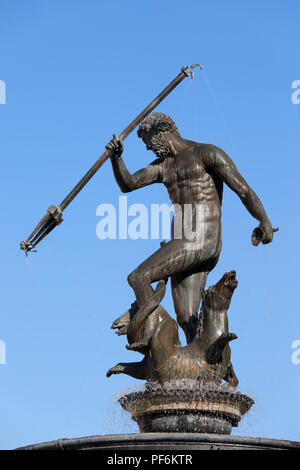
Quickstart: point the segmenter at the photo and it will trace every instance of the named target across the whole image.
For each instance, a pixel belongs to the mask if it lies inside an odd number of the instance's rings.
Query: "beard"
[[[171,152],[168,143],[158,135],[156,135],[151,138],[151,149],[155,154],[157,157],[161,158],[165,158],[169,156]]]

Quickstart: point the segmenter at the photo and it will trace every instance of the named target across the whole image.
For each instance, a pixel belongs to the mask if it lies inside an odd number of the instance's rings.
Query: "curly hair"
[[[180,134],[173,120],[169,116],[159,112],[154,112],[145,118],[140,125],[137,132],[138,137],[141,137],[142,132],[151,133],[155,134],[161,132],[170,132],[173,134],[180,136]]]

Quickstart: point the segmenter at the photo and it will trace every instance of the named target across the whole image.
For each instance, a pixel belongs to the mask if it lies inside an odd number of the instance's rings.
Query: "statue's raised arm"
[[[157,182],[161,182],[162,174],[160,160],[158,159],[151,164],[133,174],[130,173],[127,168],[122,157],[123,149],[123,142],[114,134],[112,139],[106,147],[106,149],[110,151],[110,157],[115,178],[120,189],[124,194],[143,187]]]

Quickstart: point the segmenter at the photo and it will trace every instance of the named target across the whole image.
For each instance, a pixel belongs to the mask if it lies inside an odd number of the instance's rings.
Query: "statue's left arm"
[[[273,229],[270,221],[260,200],[256,194],[239,172],[230,157],[226,153],[221,150],[216,148],[212,148],[205,154],[203,159],[206,167],[211,169],[216,174],[237,194],[251,215],[260,222],[259,226],[253,230],[252,237],[252,243],[256,246],[261,242],[264,244],[270,243],[273,238],[273,232],[277,229]]]

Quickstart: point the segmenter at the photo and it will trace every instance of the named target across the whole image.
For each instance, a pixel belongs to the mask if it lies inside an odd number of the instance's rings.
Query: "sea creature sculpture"
[[[238,337],[234,334],[229,332],[227,313],[233,293],[238,283],[234,270],[224,274],[222,278],[214,285],[202,292],[203,299],[197,332],[192,342],[185,346],[181,346],[178,333],[178,324],[160,304],[165,292],[165,281],[160,281],[152,298],[139,310],[136,301],[127,312],[114,321],[112,328],[118,329],[118,335],[127,334],[129,344],[128,349],[139,351],[145,356],[141,362],[119,363],[107,372],[108,377],[114,374],[124,373],[136,378],[149,381],[168,382],[174,380],[189,379],[220,383],[224,380],[234,387],[238,386],[238,380],[235,375],[231,362],[231,351],[228,343]],[[140,315],[135,315],[138,310]]]

